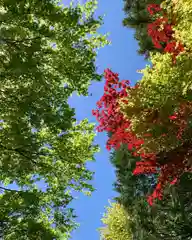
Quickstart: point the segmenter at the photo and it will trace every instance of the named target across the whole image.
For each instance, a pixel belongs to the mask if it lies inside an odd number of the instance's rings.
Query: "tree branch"
[[[24,191],[15,190],[7,188],[1,187],[0,188],[1,189],[5,191],[14,192],[22,192]]]
[[[25,158],[26,158],[32,162],[36,165],[38,164],[43,167],[47,166],[46,165],[41,163],[39,163],[34,160],[30,157],[24,154],[23,152],[28,152],[25,150],[20,150],[16,148],[15,149],[9,148],[6,147],[1,144],[0,143],[0,147],[6,150],[15,152],[24,157]],[[39,153],[35,153],[38,155],[42,155],[42,156],[44,155]]]

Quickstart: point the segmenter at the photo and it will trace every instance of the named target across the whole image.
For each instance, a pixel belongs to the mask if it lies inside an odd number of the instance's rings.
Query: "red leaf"
[[[173,120],[177,119],[177,116],[173,115],[171,116],[169,116],[170,121],[171,120]]]

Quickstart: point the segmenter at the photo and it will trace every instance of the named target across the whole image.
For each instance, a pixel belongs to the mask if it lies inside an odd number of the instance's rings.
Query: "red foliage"
[[[152,161],[147,160],[149,161],[142,161],[136,162],[136,167],[134,171],[133,172],[134,175],[143,174],[145,171],[145,174],[149,173],[152,174],[150,173],[155,173],[159,172],[157,170],[156,162],[151,160]]]
[[[107,149],[110,150],[111,148],[118,149],[121,144],[127,144],[129,151],[133,148],[138,149],[143,143],[142,139],[137,139],[130,129],[130,121],[125,119],[122,113],[118,111],[119,105],[119,99],[127,96],[127,89],[132,88],[128,85],[131,83],[127,80],[119,81],[118,74],[114,73],[109,69],[105,69],[105,76],[106,82],[104,88],[104,94],[101,98],[97,103],[97,109],[91,112],[96,116],[97,120],[100,124],[96,129],[100,132],[105,131],[113,133],[112,137],[107,141]],[[137,85],[134,87],[136,88],[139,86]]]
[[[173,120],[177,119],[177,116],[176,115],[171,115],[173,116],[169,116],[170,121],[171,120]]]
[[[158,183],[153,193],[148,198],[148,202],[152,207],[154,199],[157,199],[162,200],[162,195],[163,197],[162,191],[162,187],[161,183]]]
[[[178,111],[173,114],[175,115],[169,116],[169,119],[173,121],[174,124],[178,126],[177,137],[178,139],[182,139],[182,135],[186,128],[188,124],[188,119],[192,114],[192,102],[187,101],[182,103],[181,103],[178,109]]]
[[[184,157],[177,157],[172,159],[164,164],[160,165],[156,158],[156,153],[146,153],[140,150],[144,143],[144,139],[138,139],[134,133],[131,129],[131,121],[127,120],[124,116],[119,110],[119,101],[122,97],[126,97],[128,94],[126,90],[131,88],[129,85],[129,81],[125,80],[119,82],[118,74],[114,73],[109,69],[105,69],[105,76],[106,82],[104,88],[104,94],[101,98],[97,103],[97,109],[93,111],[93,115],[95,115],[99,124],[97,130],[101,132],[103,131],[112,132],[112,137],[108,139],[106,148],[110,151],[112,147],[117,150],[122,144],[126,144],[128,149],[132,152],[133,156],[140,156],[141,161],[137,162],[135,170],[132,173],[136,175],[141,174],[146,174],[159,173],[158,183],[152,195],[148,197],[149,204],[152,204],[153,200],[157,198],[160,199],[162,198],[163,188],[167,183],[174,184],[176,183],[176,181],[184,171],[190,170],[186,168],[184,161]],[[178,129],[177,137],[180,138],[187,125],[186,117],[192,112],[192,104],[188,103],[182,103],[177,112],[168,118],[175,124],[178,125]],[[145,133],[143,137],[149,137],[153,136],[149,133]],[[140,84],[136,84],[134,88],[138,88]]]
[[[148,24],[148,35],[151,36],[154,46],[158,49],[164,49],[164,52],[167,52],[172,54],[173,63],[175,64],[176,62],[176,58],[180,53],[184,51],[184,47],[182,43],[177,44],[173,37],[174,32],[173,29],[174,22],[170,23],[169,23],[168,19],[164,13],[163,16],[158,18],[152,23]],[[148,5],[147,10],[149,11],[150,15],[152,15],[156,14],[156,12],[162,11],[160,5],[156,4],[152,4]],[[162,46],[165,45],[165,47]]]
[[[177,44],[176,41],[171,41],[173,42],[169,42],[164,49],[164,52],[167,52],[172,54],[173,63],[175,64],[176,62],[176,58],[180,53],[184,51],[184,47],[182,43]]]
[[[126,80],[119,82],[118,74],[113,73],[110,69],[106,69],[104,77],[105,75],[106,82],[104,88],[104,93],[100,100],[97,104],[98,109],[92,111],[93,115],[96,116],[97,119],[100,124],[96,129],[100,132],[105,131],[114,133],[116,132],[118,128],[125,124],[129,124],[129,122],[124,119],[123,114],[122,114],[118,111],[117,110],[119,106],[118,101],[119,98],[127,96],[126,88],[129,88],[129,81]],[[120,92],[117,88],[121,88]]]
[[[126,144],[128,149],[132,152],[133,156],[140,156],[141,161],[137,162],[133,174],[146,174],[159,173],[158,183],[152,195],[148,197],[148,203],[152,205],[154,199],[162,200],[164,186],[168,183],[171,184],[175,184],[184,171],[191,171],[191,169],[185,165],[185,154],[178,156],[171,156],[170,160],[163,164],[160,164],[157,159],[156,153],[146,153],[140,150],[144,143],[144,139],[138,139],[137,137],[131,129],[131,121],[125,118],[123,114],[119,110],[119,99],[128,96],[127,89],[130,89],[130,82],[126,80],[119,82],[119,78],[117,73],[113,73],[110,69],[105,69],[105,75],[106,82],[104,88],[104,94],[97,103],[97,109],[92,111],[93,115],[95,115],[99,124],[97,128],[98,132],[106,131],[112,133],[112,137],[108,139],[106,148],[110,151],[112,147],[117,150],[122,144]],[[176,58],[180,53],[184,51],[184,47],[182,43],[177,44],[173,36],[174,32],[172,28],[175,22],[169,23],[165,14],[163,13],[163,16],[157,19],[152,23],[148,25],[148,33],[152,38],[155,47],[162,50],[164,45],[164,51],[172,54],[173,63],[176,63]],[[182,140],[182,135],[188,123],[187,118],[192,112],[192,103],[186,102],[181,104],[179,110],[171,116],[169,116],[170,121],[178,126],[177,138]],[[160,5],[156,4],[150,4],[147,8],[150,14],[153,15],[159,12],[163,12]],[[152,137],[151,133],[147,133],[142,137]],[[138,82],[133,88],[139,88],[139,83]],[[168,134],[162,134],[165,138]],[[127,99],[122,101],[128,103]]]
[[[162,17],[157,19],[152,23],[148,24],[148,35],[152,37],[152,39],[154,46],[158,49],[162,49],[162,43],[167,43],[172,39],[172,35],[174,32],[172,29],[172,25],[168,23],[168,19],[166,17]]]
[[[155,13],[163,11],[162,10],[162,9],[159,4],[149,4],[147,7],[147,9],[150,14],[150,15],[154,15]]]

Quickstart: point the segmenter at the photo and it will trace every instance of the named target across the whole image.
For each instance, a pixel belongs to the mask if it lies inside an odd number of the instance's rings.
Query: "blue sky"
[[[136,73],[136,69],[143,69],[147,63],[141,56],[138,56],[137,52],[138,46],[136,41],[133,36],[134,32],[133,31],[122,26],[122,21],[124,17],[123,6],[123,0],[113,0],[109,1],[103,0],[99,0],[97,15],[101,15],[105,14],[104,24],[99,31],[103,33],[110,32],[109,40],[112,41],[112,45],[104,48],[100,50],[97,59],[97,63],[99,73],[102,73],[105,68],[110,68],[114,71],[119,73],[121,79],[129,79],[133,83],[141,78],[141,74]],[[108,200],[113,198],[116,194],[112,189],[113,189],[112,185],[115,180],[115,175],[114,170],[109,161],[109,153],[105,148],[107,138],[106,133],[99,133],[96,137],[96,143],[100,145],[101,151],[96,156],[96,162],[88,164],[89,169],[93,170],[95,173],[94,179],[92,183],[96,190],[91,197],[88,197],[80,195],[78,199],[73,202],[72,206],[76,209],[76,213],[78,216],[77,220],[80,224],[80,228],[75,231],[72,235],[72,240],[100,240],[97,229],[103,225],[100,220],[105,209],[108,204]],[[80,97],[74,96],[68,100],[72,107],[76,108],[76,114],[77,120],[81,120],[87,117],[91,123],[96,121],[91,112],[95,107],[97,102],[103,94],[104,80],[99,83],[92,83],[89,90],[92,95],[91,97]]]
[[[104,24],[99,31],[104,34],[108,32],[110,33],[109,40],[113,43],[110,45],[100,49],[97,59],[96,65],[97,65],[99,73],[103,73],[104,69],[110,68],[115,72],[119,72],[121,80],[126,79],[130,80],[132,84],[141,78],[141,74],[135,72],[139,69],[143,69],[147,63],[141,56],[138,56],[137,52],[138,46],[136,41],[133,36],[134,32],[133,31],[122,26],[122,21],[124,17],[123,6],[123,0],[99,0],[98,8],[96,14],[101,16],[106,15],[104,19]],[[96,190],[91,197],[88,197],[78,193],[78,199],[72,203],[72,207],[76,209],[77,222],[80,223],[80,227],[72,233],[72,240],[99,240],[99,232],[96,230],[103,225],[100,220],[110,199],[111,201],[117,194],[113,191],[113,184],[115,180],[115,176],[114,169],[109,161],[109,153],[105,147],[107,139],[106,133],[98,133],[95,139],[96,144],[99,144],[101,151],[95,156],[96,161],[88,164],[89,169],[95,172],[94,179],[92,183]],[[103,94],[104,80],[101,82],[96,82],[92,83],[88,91],[93,95],[89,97],[79,97],[75,95],[69,99],[69,104],[76,109],[76,117],[78,121],[83,119],[88,118],[90,122],[96,122],[95,118],[92,115],[92,109],[95,109],[96,103]],[[16,184],[11,184],[11,189],[17,189]],[[69,3],[71,0],[63,0],[64,3]]]

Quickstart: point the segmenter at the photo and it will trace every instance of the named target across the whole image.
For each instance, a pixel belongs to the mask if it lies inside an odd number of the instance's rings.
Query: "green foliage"
[[[136,198],[140,196],[143,196],[149,193],[149,188],[151,184],[152,180],[148,176],[144,175],[136,176],[132,174],[132,172],[135,168],[136,164],[136,161],[141,160],[137,157],[133,157],[130,151],[128,151],[126,146],[122,145],[120,149],[116,151],[114,151],[111,155],[111,162],[115,168],[116,172],[117,180],[114,185],[116,190],[120,195],[117,199],[120,203],[127,207],[129,206],[130,207],[132,203],[132,199],[129,199],[129,195],[132,198]],[[121,193],[123,193],[123,198],[121,198]]]
[[[139,83],[139,88],[129,90],[128,104],[121,103],[121,109],[127,118],[131,120],[133,129],[137,136],[143,138],[144,133],[153,133],[153,138],[145,138],[145,143],[142,148],[146,151],[154,152],[167,151],[176,147],[180,144],[175,134],[178,130],[178,127],[170,122],[169,117],[171,115],[177,110],[181,103],[191,99],[192,83],[191,78],[192,74],[191,69],[191,48],[192,44],[191,37],[191,4],[183,3],[183,1],[178,1],[178,4],[171,4],[169,0],[162,3],[162,7],[166,9],[169,17],[173,15],[176,21],[175,31],[175,37],[178,42],[181,41],[185,46],[185,51],[181,53],[177,57],[176,64],[173,64],[171,54],[151,53],[150,58],[153,67],[147,66],[141,73],[144,75]],[[189,139],[191,138],[190,118],[189,121],[189,126],[186,131],[184,138]],[[154,120],[161,121],[162,126],[158,127],[159,123],[154,124]],[[162,133],[167,133],[167,137],[162,136]]]
[[[172,186],[166,189],[166,193],[162,201],[158,202],[154,210],[155,217],[155,223],[156,235],[157,239],[164,238],[164,239],[183,240],[183,239],[190,240],[192,236],[192,206],[191,202],[192,192],[192,175],[185,173],[181,178],[180,182],[176,186]]]
[[[145,133],[153,131],[155,125],[152,123],[153,117],[161,119],[166,127],[172,127],[166,139],[158,135],[154,135],[157,137],[151,138],[146,138],[146,148],[156,152],[167,149],[167,147],[171,149],[177,146],[178,142],[175,132],[178,126],[173,127],[168,117],[174,113],[178,108],[181,102],[186,100],[191,94],[192,85],[191,78],[192,75],[191,68],[192,63],[190,54],[184,53],[177,57],[177,62],[174,66],[172,63],[170,54],[162,54],[158,53],[151,55],[151,61],[154,67],[147,66],[142,72],[143,76],[140,82],[140,87],[137,89],[130,89],[128,98],[129,104],[121,104],[122,110],[127,118],[132,120],[134,132],[142,137]],[[162,131],[167,132],[166,128]],[[154,116],[156,112],[158,116]],[[191,132],[189,132],[190,136]]]
[[[133,240],[158,240],[162,238],[166,239],[181,240],[185,239],[190,240],[192,233],[192,207],[191,203],[192,187],[192,181],[191,174],[184,174],[181,178],[179,184],[166,188],[164,195],[163,200],[156,202],[154,206],[149,206],[146,200],[146,194],[150,194],[155,186],[157,179],[156,175],[147,176],[143,175],[134,176],[132,172],[135,167],[135,162],[139,160],[138,158],[131,156],[130,152],[123,146],[111,155],[111,160],[116,170],[117,179],[115,183],[115,190],[120,194],[115,200],[121,205],[128,215],[130,220],[127,221]]]
[[[91,146],[94,138],[93,127],[86,120],[73,127],[62,136],[53,135],[48,129],[43,129],[39,132],[34,134],[38,142],[51,144],[51,148],[45,145],[37,149],[33,148],[23,147],[14,149],[4,147],[1,151],[2,158],[1,163],[2,167],[1,172],[1,184],[16,183],[19,188],[19,192],[9,190],[5,190],[1,197],[1,204],[0,217],[1,221],[5,222],[5,226],[1,230],[5,239],[14,239],[21,234],[20,239],[31,239],[35,239],[38,233],[36,230],[34,235],[30,235],[35,225],[39,225],[39,236],[45,236],[38,239],[54,239],[51,236],[58,237],[60,234],[68,236],[69,232],[76,226],[72,220],[74,215],[72,209],[68,209],[68,204],[73,200],[71,190],[81,191],[82,190],[93,191],[92,186],[88,183],[92,178],[92,172],[87,170],[85,164],[87,160],[93,160],[93,155],[97,150],[97,146]],[[51,237],[45,237],[48,233]],[[50,227],[54,224],[56,228]],[[14,236],[10,238],[9,234]],[[13,229],[17,229],[16,233]]]
[[[117,179],[114,185],[116,191],[120,194],[115,199],[118,203],[122,205],[129,215],[131,219],[130,228],[134,240],[139,239],[143,240],[152,239],[154,230],[152,211],[151,207],[149,207],[147,202],[146,195],[151,193],[156,183],[156,177],[158,176],[153,175],[149,176],[145,175],[134,176],[132,172],[135,168],[136,162],[140,159],[137,157],[133,157],[129,151],[127,150],[126,146],[122,146],[119,150],[112,153],[111,157],[111,161],[114,166],[116,171],[116,175]]]
[[[73,198],[71,190],[92,192],[93,188],[89,182],[92,178],[93,173],[86,169],[86,162],[94,160],[93,154],[98,151],[98,147],[93,145],[94,135],[94,126],[85,119],[76,125],[74,109],[70,108],[67,102],[70,95],[75,91],[79,94],[87,95],[88,86],[92,80],[101,80],[101,76],[96,73],[95,61],[97,49],[107,43],[105,36],[98,34],[97,30],[102,23],[102,18],[97,19],[93,17],[96,1],[90,1],[83,5],[72,6],[63,8],[57,5],[58,1],[48,0],[39,1],[35,0],[28,1],[20,0],[13,1],[9,0],[1,0],[0,5],[0,55],[1,59],[0,68],[0,103],[1,107],[0,112],[1,125],[0,136],[0,181],[1,185],[0,206],[0,233],[3,239],[7,240],[14,239],[67,239],[71,230],[75,227],[73,210],[68,207]],[[17,185],[17,191],[12,189],[12,183]]]
[[[116,203],[110,203],[110,207],[107,207],[106,209],[107,211],[102,219],[103,224],[105,224],[105,227],[99,229],[100,233],[101,233],[102,239],[107,240],[131,240],[132,238],[132,236],[130,230],[129,224],[131,221],[130,217],[128,215],[124,209],[120,204]]]
[[[145,142],[143,148],[145,152],[149,151],[155,153],[162,152],[170,157],[178,156],[177,150],[177,146],[182,144],[176,137],[177,127],[170,121],[169,116],[178,110],[179,105],[187,100],[191,100],[191,96],[192,84],[191,79],[192,75],[191,68],[192,64],[191,59],[191,49],[192,45],[191,36],[191,18],[192,6],[190,1],[178,0],[172,1],[168,0],[162,3],[162,7],[167,10],[169,17],[173,15],[176,21],[176,26],[174,27],[176,40],[182,42],[185,47],[185,51],[178,56],[175,66],[173,64],[171,54],[162,54],[153,50],[147,38],[146,31],[147,24],[152,20],[146,12],[146,7],[148,3],[160,3],[160,1],[132,1],[126,0],[125,10],[128,16],[124,21],[124,25],[135,28],[136,30],[135,37],[139,40],[140,50],[143,54],[147,49],[151,52],[150,57],[151,57],[152,67],[148,66],[142,71],[143,76],[137,88],[128,89],[128,104],[121,102],[121,110],[126,118],[131,120],[131,126],[138,137],[144,138]],[[149,177],[143,175],[135,176],[131,173],[135,167],[135,162],[140,159],[132,156],[124,145],[120,149],[112,153],[111,160],[116,170],[117,179],[115,183],[115,190],[120,194],[115,200],[123,206],[130,218],[129,224],[129,228],[132,234],[132,239],[137,240],[160,240],[158,239],[189,240],[192,238],[192,206],[191,202],[192,188],[192,177],[191,173],[184,173],[176,185],[166,186],[164,190],[163,200],[154,202],[156,203],[150,208],[145,199],[156,185],[157,176],[153,175]],[[191,116],[189,116],[189,124],[183,138],[184,142],[191,139]],[[144,137],[144,133],[152,133],[152,137]],[[160,136],[164,133],[168,133],[166,137]],[[191,158],[186,158],[191,165]],[[170,155],[175,151],[176,155]],[[158,160],[163,160],[167,161],[167,158]]]
[[[173,65],[170,54],[154,53],[150,54],[151,59],[152,67],[148,66],[142,71],[143,77],[139,83],[140,87],[138,89],[134,89],[130,91],[129,103],[128,106],[124,105],[125,109],[127,108],[127,116],[129,117],[133,115],[136,123],[138,119],[138,115],[140,116],[139,118],[143,121],[146,116],[146,111],[141,114],[141,110],[146,110],[146,109],[162,111],[166,117],[168,114],[172,114],[177,107],[180,102],[185,99],[190,99],[192,86],[191,77],[192,76],[191,67],[192,62],[191,59],[191,54],[189,51],[192,46],[192,42],[190,41],[191,35],[191,14],[192,9],[191,4],[182,4],[183,0],[179,1],[175,5],[173,9],[176,15],[177,24],[175,28],[176,30],[176,40],[178,41],[182,40],[182,41],[186,46],[184,52],[179,54],[176,64]],[[171,14],[169,9],[168,14]],[[165,3],[163,6],[166,7]],[[185,35],[185,37],[180,37]]]

